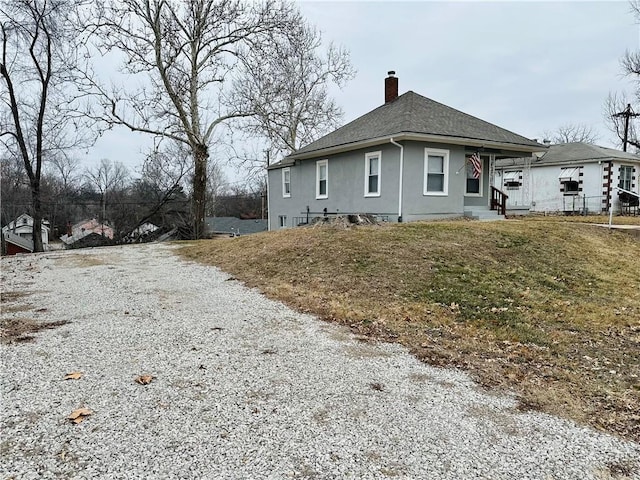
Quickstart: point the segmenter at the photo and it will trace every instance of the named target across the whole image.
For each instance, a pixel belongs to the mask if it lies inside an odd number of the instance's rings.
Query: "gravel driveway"
[[[154,244],[38,254],[2,259],[2,291],[8,300],[16,290],[34,292],[3,306],[2,319],[27,318],[41,322],[68,321],[65,325],[36,333],[33,341],[0,344],[2,363],[2,427],[0,449],[2,478],[227,479],[347,478],[476,479],[573,479],[640,478],[640,446],[547,415],[518,412],[514,398],[487,393],[461,372],[424,366],[398,345],[365,343],[344,329],[295,312],[247,288],[215,268],[185,262],[172,253],[172,246]],[[81,406],[93,412],[77,425],[66,417]],[[144,373],[155,377],[145,386],[133,380]],[[82,372],[80,380],[64,380],[65,373]]]

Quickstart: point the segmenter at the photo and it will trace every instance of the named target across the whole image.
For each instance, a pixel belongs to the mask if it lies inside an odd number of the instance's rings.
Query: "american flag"
[[[474,152],[469,159],[473,167],[473,178],[478,179],[480,178],[482,170],[482,161],[478,152]]]

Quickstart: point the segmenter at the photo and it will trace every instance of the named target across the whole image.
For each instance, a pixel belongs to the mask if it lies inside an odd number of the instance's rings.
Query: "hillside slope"
[[[486,223],[458,221],[418,223],[351,228],[321,227],[300,228],[221,241],[188,242],[180,252],[188,258],[218,266],[240,280],[293,307],[347,325],[364,337],[401,342],[427,363],[465,368],[483,385],[516,391],[522,406],[561,415],[640,441],[640,241],[632,236],[581,223],[535,220]]]

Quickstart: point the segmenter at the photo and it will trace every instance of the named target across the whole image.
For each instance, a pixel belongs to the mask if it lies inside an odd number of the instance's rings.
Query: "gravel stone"
[[[518,412],[514,397],[486,392],[461,371],[431,367],[416,360],[401,345],[362,342],[343,327],[322,322],[268,299],[215,268],[187,262],[174,255],[170,244],[148,244],[6,257],[2,259],[2,292],[26,291],[34,294],[10,301],[15,308],[3,308],[2,319],[27,318],[40,322],[69,321],[65,325],[35,333],[33,342],[1,343],[1,399],[0,477],[20,479],[183,479],[204,478],[247,479],[579,479],[640,478],[640,446],[546,414]],[[87,407],[94,412],[78,425],[66,419],[73,410]],[[136,383],[135,377],[146,374],[155,377],[147,386]],[[65,373],[83,371],[80,380],[64,380]]]

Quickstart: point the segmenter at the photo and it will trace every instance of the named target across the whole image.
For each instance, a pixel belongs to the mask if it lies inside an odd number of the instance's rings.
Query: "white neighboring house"
[[[23,214],[2,228],[2,234],[6,241],[9,242],[13,241],[18,245],[24,249],[33,252],[33,217],[27,214]],[[49,222],[43,219],[41,226],[42,241],[44,250],[48,250],[49,244]]]
[[[508,195],[507,209],[511,211],[554,212],[577,213],[583,214],[608,212],[612,201],[614,213],[638,213],[637,197],[620,196],[616,186],[639,195],[640,155],[580,142],[563,144],[551,145],[547,151],[537,157],[504,159],[496,160],[494,179],[494,186]]]

